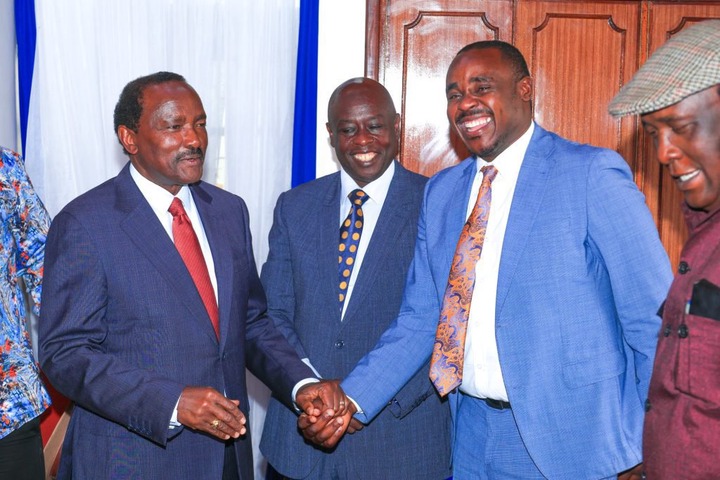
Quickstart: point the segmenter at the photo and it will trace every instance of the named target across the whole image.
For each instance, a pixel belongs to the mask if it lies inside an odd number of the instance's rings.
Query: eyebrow
[[[374,115],[367,117],[365,117],[358,121],[358,117],[352,117],[336,119],[335,121],[337,124],[344,123],[356,123],[360,121],[375,121],[384,119],[384,115],[378,114],[379,115]]]
[[[683,114],[671,113],[655,119],[655,122],[668,123],[683,121],[687,121],[691,120],[695,118],[695,114]],[[641,117],[641,122],[644,126],[649,124],[646,120]]]
[[[494,81],[494,78],[489,76],[475,76],[470,78],[470,83],[474,84],[479,83],[490,82]],[[457,82],[453,82],[446,87],[446,93],[453,89],[457,89],[459,87],[458,86]]]
[[[453,89],[457,89],[458,85],[457,86],[457,82],[454,82],[450,84],[446,87],[446,93]]]

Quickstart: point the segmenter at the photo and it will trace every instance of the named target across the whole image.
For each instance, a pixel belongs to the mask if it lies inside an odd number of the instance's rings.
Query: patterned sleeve
[[[9,225],[18,250],[16,258],[16,275],[23,278],[26,289],[32,300],[32,307],[35,314],[39,315],[46,238],[50,222],[50,218],[42,202],[36,193],[26,173],[22,156],[3,149],[3,169],[7,183],[13,194],[16,204],[10,219]]]

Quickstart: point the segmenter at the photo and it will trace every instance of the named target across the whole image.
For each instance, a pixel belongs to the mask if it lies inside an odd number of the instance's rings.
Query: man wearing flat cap
[[[685,198],[683,208],[690,235],[683,249],[675,278],[662,309],[663,325],[660,332],[646,410],[643,443],[645,468],[648,479],[720,479],[720,136],[720,20],[708,20],[689,27],[676,35],[656,51],[610,104],[609,111],[616,116],[639,114],[645,129],[654,143],[658,161],[666,167]]]

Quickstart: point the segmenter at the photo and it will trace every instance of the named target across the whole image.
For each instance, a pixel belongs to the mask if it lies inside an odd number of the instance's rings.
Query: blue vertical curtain
[[[300,0],[300,18],[295,95],[292,170],[292,188],[315,178],[316,174],[316,144],[318,61],[318,40],[319,0]]]
[[[18,68],[19,109],[20,119],[22,152],[26,153],[26,144],[28,117],[34,64],[36,40],[36,26],[34,0],[15,0],[14,4],[16,36],[17,42]]]

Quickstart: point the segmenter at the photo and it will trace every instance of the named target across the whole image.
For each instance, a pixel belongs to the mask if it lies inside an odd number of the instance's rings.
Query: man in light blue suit
[[[329,100],[327,129],[342,170],[300,186],[281,195],[276,205],[274,222],[269,237],[270,253],[260,275],[267,294],[269,314],[297,351],[325,378],[343,378],[372,347],[398,314],[407,271],[413,255],[419,210],[427,178],[408,171],[396,161],[400,121],[389,93],[380,83],[367,78],[354,78],[339,85]],[[270,401],[260,449],[275,470],[285,477],[297,479],[358,479],[405,478],[444,479],[450,476],[449,413],[448,402],[440,400],[425,371],[420,371],[386,403],[366,429],[343,439],[333,450],[325,450],[308,443],[297,430],[297,413],[275,398]],[[364,223],[349,277],[349,285],[340,290],[340,279],[346,272],[338,267],[340,227],[351,207],[348,195],[360,188],[369,198],[362,205]]]
[[[658,310],[672,279],[669,263],[652,220],[627,164],[615,152],[567,141],[533,123],[531,106],[533,85],[522,53],[506,42],[492,41],[470,44],[460,51],[449,67],[446,86],[448,120],[474,155],[428,181],[419,221],[417,241],[399,317],[341,385],[357,404],[361,421],[371,420],[400,386],[426,363],[432,352],[455,248],[482,181],[481,166],[492,165],[497,170],[482,253],[475,267],[461,385],[449,394],[453,419],[453,473],[455,479],[572,479],[639,478],[643,415],[659,326]],[[349,421],[346,415],[330,420],[328,412],[320,418],[301,416],[299,423],[307,437],[329,446],[336,442]]]

